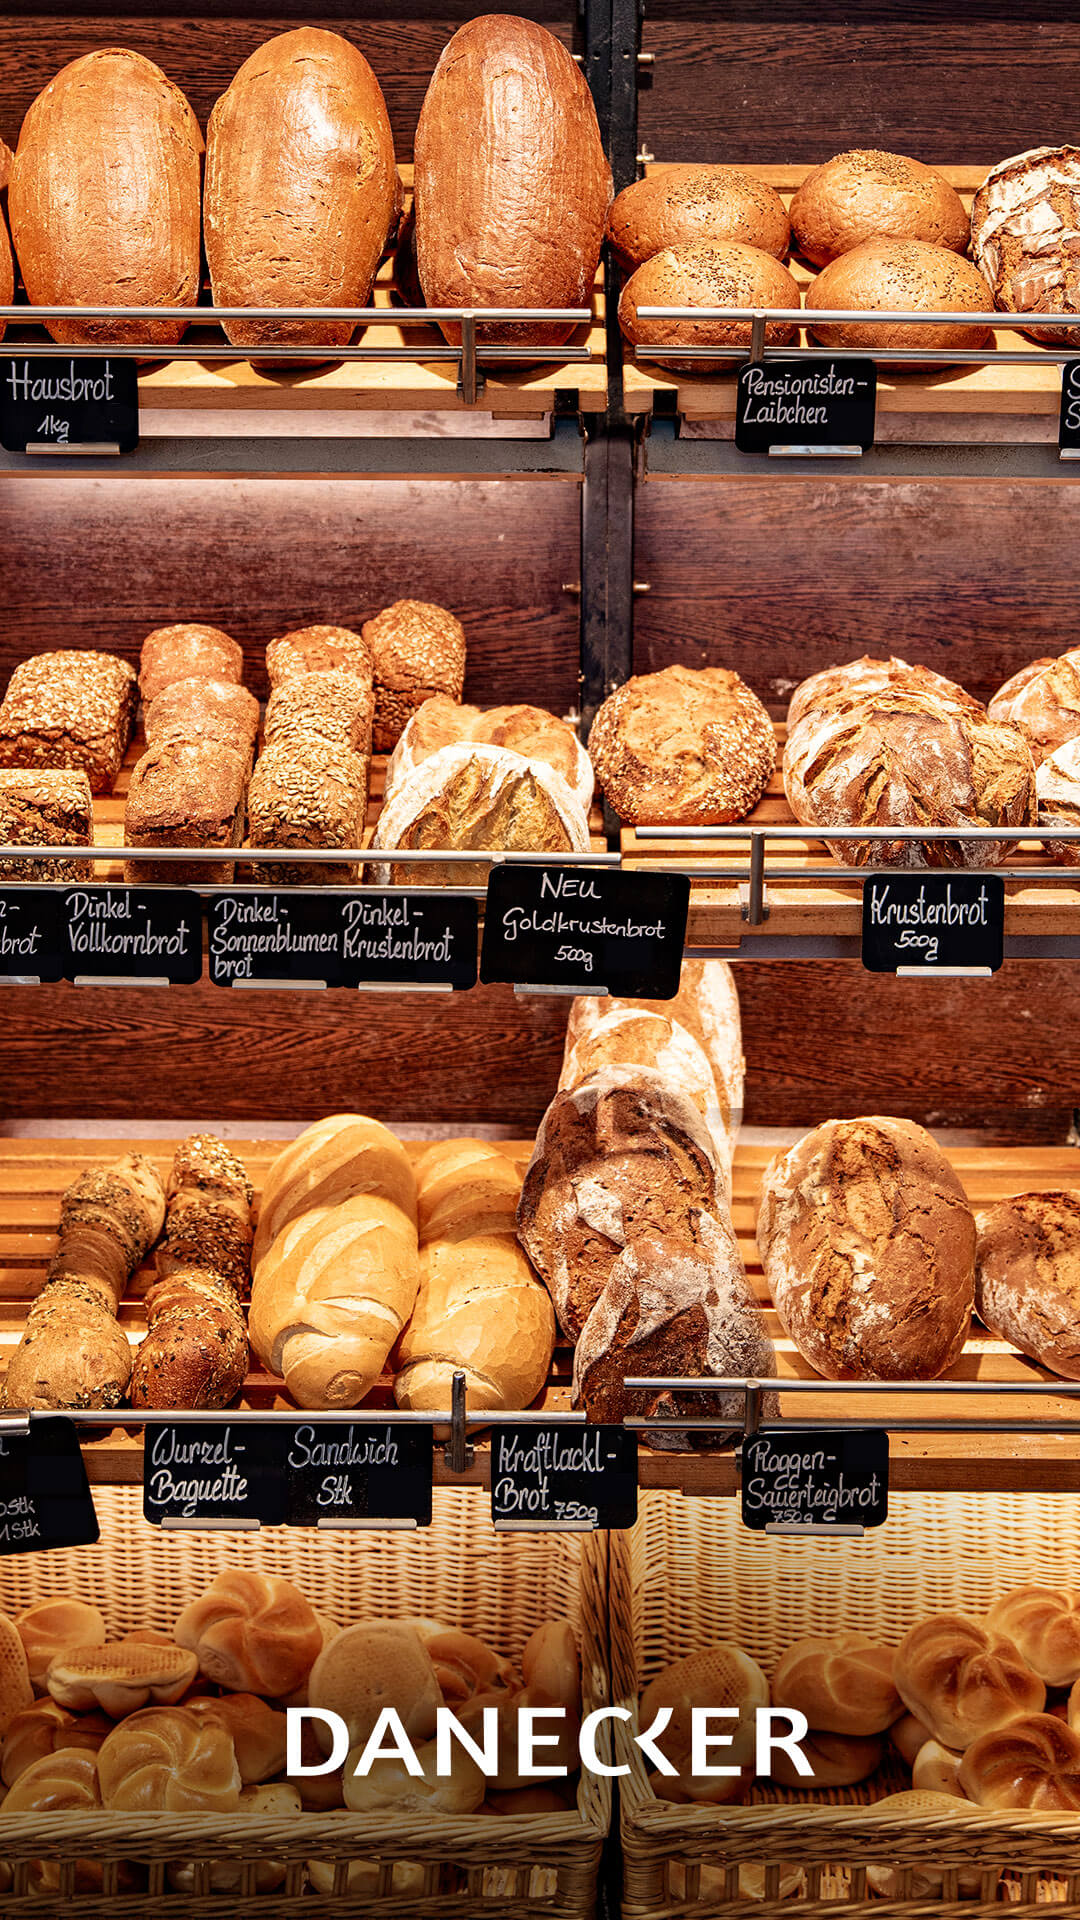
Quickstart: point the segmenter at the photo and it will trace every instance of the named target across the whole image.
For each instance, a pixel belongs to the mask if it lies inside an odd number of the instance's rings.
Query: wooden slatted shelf
[[[950,1433],[892,1436],[893,1485],[905,1488],[1080,1489],[1080,1441],[1054,1429],[1058,1423],[1080,1417],[1076,1403],[1054,1395],[1044,1400],[951,1398],[944,1393],[925,1396],[914,1410],[922,1419],[1029,1418],[1039,1426],[1031,1435]],[[166,1176],[174,1149],[171,1140],[0,1139],[0,1363],[5,1364],[21,1334],[28,1304],[40,1289],[55,1245],[60,1198],[65,1187],[89,1164],[132,1150],[144,1151]],[[1080,1158],[1072,1148],[963,1148],[948,1149],[973,1204],[981,1205],[1014,1192],[1080,1184]],[[751,1286],[765,1310],[777,1348],[779,1380],[815,1377],[782,1330],[771,1306],[753,1235],[761,1174],[774,1148],[759,1143],[740,1146],[735,1163],[733,1218]],[[730,1453],[677,1454],[641,1446],[641,1485],[676,1487],[693,1494],[730,1494],[736,1489],[735,1468]],[[913,1402],[898,1396],[836,1398],[825,1392],[792,1396],[783,1404],[786,1417],[883,1423],[913,1415]],[[970,1339],[954,1378],[984,1382],[1052,1383],[1052,1377],[984,1333]],[[142,1446],[139,1430],[117,1427],[86,1441],[88,1471],[95,1482],[136,1482],[141,1478]],[[546,1412],[566,1412],[570,1404],[571,1354],[560,1346],[539,1405]],[[242,1406],[263,1411],[289,1406],[276,1381],[256,1364],[245,1384]],[[120,1311],[121,1322],[134,1342],[145,1328],[143,1301],[153,1273],[146,1265],[137,1272]],[[281,1143],[253,1139],[233,1141],[259,1191]],[[490,1454],[481,1438],[467,1480],[487,1485]],[[374,1412],[393,1405],[389,1379],[370,1398],[366,1410]],[[523,1169],[531,1150],[531,1140],[501,1143]],[[441,1451],[436,1454],[436,1480],[447,1482]],[[423,1151],[423,1141],[405,1143],[413,1159]]]
[[[918,368],[878,368],[877,413],[892,428],[901,429],[904,416],[911,416],[913,438],[921,437],[915,421],[933,415],[941,437],[952,419],[958,438],[972,437],[961,416],[1043,416],[1056,422],[1060,404],[1060,367],[1049,359],[1043,364],[995,364],[992,357],[985,366],[964,365],[947,372],[927,373]],[[658,362],[636,362],[628,346],[624,378],[625,407],[631,412],[651,411],[657,394],[676,393],[678,410],[687,422],[712,422],[734,427],[736,374],[675,373]],[[772,185],[787,203],[810,169],[806,164],[752,166],[749,170]],[[968,209],[987,169],[944,165],[937,169],[956,188]],[[999,349],[1038,352],[1037,344],[1014,330],[1000,330],[996,336]],[[804,295],[817,271],[794,257],[788,264]],[[997,419],[998,437],[1007,438],[1008,418]],[[812,344],[805,332],[799,336],[802,344]],[[648,173],[663,171],[663,165],[652,165]],[[1047,438],[1053,438],[1057,428],[1047,427]],[[988,289],[987,310],[993,305]]]

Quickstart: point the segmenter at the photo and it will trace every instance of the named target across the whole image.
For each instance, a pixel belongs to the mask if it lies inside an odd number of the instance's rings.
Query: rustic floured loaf
[[[430,698],[439,694],[458,702],[463,694],[466,662],[466,639],[463,627],[453,614],[436,604],[400,599],[363,624],[362,636],[372,655],[375,696],[373,743],[375,752],[391,752],[410,717]]]
[[[0,709],[0,766],[26,768],[69,768],[85,770],[93,794],[113,789],[132,730],[136,700],[135,673],[129,664],[115,656],[91,650],[61,650],[41,654],[19,664],[11,676]]]
[[[413,714],[394,749],[387,768],[387,791],[412,774],[413,770],[441,748],[464,741],[507,748],[526,757],[545,761],[569,786],[587,812],[591,804],[594,787],[593,766],[572,725],[543,709],[524,704],[485,709],[459,704],[444,694],[430,698]]]
[[[1080,244],[1080,148],[1069,146],[1035,148],[993,166],[974,197],[971,218],[971,240],[974,259],[992,289],[995,306],[1007,312],[1080,315],[1080,274],[1077,249]],[[1048,326],[1029,329],[1030,336],[1047,344],[1078,345],[1080,330]]]
[[[961,1353],[969,1327],[974,1297],[975,1224],[959,1178],[928,1132],[910,1121],[875,1116],[826,1122],[768,1165],[763,1180],[756,1239],[777,1313],[803,1356],[826,1378],[883,1379],[934,1378],[949,1370]]]
[[[28,299],[37,306],[193,307],[199,292],[201,131],[186,98],[155,64],[129,49],[108,48],[85,55],[64,67],[35,99],[24,120],[10,177],[8,202],[13,240]],[[47,323],[56,341],[176,344],[185,332],[184,321],[121,320],[116,317]]]
[[[987,711],[992,719],[1011,722],[1019,726],[1029,741],[1037,765],[1080,734],[1080,649],[1071,649],[1060,656],[1040,658],[1021,669],[1000,687],[988,704]]]
[[[693,669],[677,665],[657,673],[632,677],[603,702],[589,731],[589,753],[606,798],[623,819],[633,823],[705,825],[739,820],[753,809],[765,788],[775,762],[776,736],[765,707],[735,672],[717,667]]]
[[[791,235],[789,216],[780,195],[768,184],[743,168],[719,165],[674,164],[654,172],[624,188],[614,199],[608,218],[607,234],[623,272],[631,272],[666,247],[692,241],[737,242],[757,248],[782,261],[787,256]]]
[[[144,709],[143,724],[148,747],[170,735],[191,738],[216,739],[232,745],[244,755],[250,768],[259,722],[259,704],[245,688],[230,681],[194,676],[170,683]]]
[[[382,850],[441,849],[489,851],[586,852],[590,846],[587,816],[572,791],[548,764],[504,749],[461,743],[436,752],[394,788],[383,804],[371,846]],[[403,861],[375,868],[382,884],[479,886],[486,882],[489,861],[450,863]]]
[[[848,150],[810,171],[792,198],[790,214],[795,243],[804,257],[819,267],[872,238],[916,239],[965,254],[969,238],[969,218],[957,193],[938,171],[906,156],[878,150]]]
[[[791,698],[787,713],[787,726],[789,731],[811,710],[817,713],[836,707],[851,707],[868,696],[886,692],[912,692],[932,698],[950,708],[981,712],[980,703],[956,683],[920,664],[911,664],[895,655],[886,659],[863,656],[853,661],[819,671],[800,683]]]
[[[989,1331],[1061,1376],[1080,1380],[1080,1190],[1022,1193],[977,1213],[976,1310]]]
[[[1080,737],[1071,740],[1043,760],[1036,770],[1036,794],[1039,825],[1049,828],[1062,827],[1073,829],[1080,827]],[[1049,857],[1062,865],[1080,865],[1080,841],[1058,840],[1049,834],[1043,842],[1044,850]]]
[[[204,212],[205,246],[215,304],[221,306],[362,308],[367,305],[378,264],[401,206],[389,118],[378,82],[363,54],[340,34],[304,26],[271,39],[247,59],[213,109],[208,123]],[[266,321],[227,322],[227,338],[241,345],[347,345],[355,329],[351,322]]]
[[[961,254],[919,239],[869,238],[831,262],[814,280],[806,292],[807,324],[812,340],[844,351],[867,350],[883,353],[890,349],[975,349],[994,346],[990,327],[974,324],[866,324],[860,321],[814,323],[813,309],[987,313],[991,303],[990,289],[979,270]],[[942,370],[929,361],[917,364],[921,373]]]
[[[65,845],[90,846],[93,840],[93,813],[91,789],[83,769],[4,769],[0,769],[0,842],[10,845],[41,846]],[[88,859],[22,860],[15,858],[0,862],[0,881],[83,882],[94,878],[94,863]]]
[[[415,238],[417,269],[427,305],[434,307],[590,307],[613,185],[589,88],[567,50],[543,26],[508,14],[487,14],[461,26],[442,53],[424,99],[415,136]],[[574,330],[565,324],[489,325],[478,328],[478,339],[520,346],[563,344]],[[461,331],[450,324],[443,331],[454,341]]]
[[[647,307],[764,308],[797,309],[802,305],[800,287],[786,267],[770,254],[741,242],[704,239],[670,244],[641,264],[626,283],[619,301],[618,316],[622,334],[634,347],[750,347],[752,324],[748,321],[643,320],[638,309]],[[666,359],[658,365],[661,373],[679,371],[710,375],[737,367],[739,360],[719,355],[715,358]],[[798,339],[798,322],[774,322],[767,324],[764,339],[769,346],[791,345]]]

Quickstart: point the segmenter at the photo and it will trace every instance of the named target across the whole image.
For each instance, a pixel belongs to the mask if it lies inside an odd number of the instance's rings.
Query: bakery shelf
[[[951,1397],[945,1388],[920,1398],[914,1417],[946,1426],[942,1432],[893,1432],[892,1483],[897,1488],[1080,1490],[1077,1404],[1064,1393],[1021,1396]],[[28,1304],[39,1289],[55,1246],[60,1197],[66,1186],[91,1163],[121,1152],[141,1150],[167,1175],[175,1142],[164,1139],[67,1139],[0,1140],[0,1362],[5,1363],[20,1336]],[[1021,1190],[1052,1190],[1076,1184],[1080,1159],[1072,1147],[946,1148],[975,1206]],[[768,1141],[739,1146],[735,1159],[733,1219],[752,1288],[763,1306],[777,1347],[779,1380],[815,1378],[781,1329],[770,1303],[753,1236],[759,1181],[774,1148]],[[684,1454],[641,1444],[638,1471],[642,1487],[667,1487],[698,1495],[729,1495],[736,1491],[735,1464],[730,1452]],[[913,1417],[911,1400],[899,1395],[838,1397],[825,1390],[791,1395],[781,1403],[785,1418],[876,1424],[904,1423]],[[1053,1377],[986,1334],[972,1335],[954,1378],[984,1385],[1053,1386]],[[142,1478],[142,1441],[138,1427],[105,1429],[104,1422],[84,1444],[88,1470],[94,1483],[134,1483]],[[570,1408],[571,1354],[560,1346],[537,1412],[566,1416]],[[256,1366],[246,1380],[241,1407],[254,1412],[293,1410],[273,1378]],[[134,1338],[145,1328],[143,1300],[154,1275],[146,1265],[137,1272],[120,1311],[121,1323]],[[489,1447],[480,1437],[472,1465],[462,1477],[447,1473],[441,1448],[435,1453],[436,1484],[489,1484]],[[281,1142],[232,1140],[259,1190]],[[980,1417],[989,1422],[1017,1421],[1026,1429],[1001,1432],[962,1430]],[[499,1143],[523,1169],[533,1146],[528,1139]],[[387,1382],[364,1405],[374,1416],[394,1405]],[[405,1143],[413,1159],[424,1150],[423,1140]]]

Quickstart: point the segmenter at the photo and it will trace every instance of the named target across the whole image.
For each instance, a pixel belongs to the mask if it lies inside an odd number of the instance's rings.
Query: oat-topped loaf
[[[466,741],[504,748],[547,763],[565,781],[587,811],[592,801],[594,781],[591,763],[571,724],[542,709],[524,703],[485,710],[457,703],[443,694],[425,701],[409,721],[396,746],[387,769],[387,791],[411,774],[421,763],[446,746]]]
[[[341,748],[331,750],[324,742],[315,741],[307,748],[290,743],[269,745],[257,761],[248,792],[249,836],[251,848],[323,849],[360,847],[366,812],[367,761],[360,755]],[[350,884],[358,878],[356,862],[298,863],[255,863],[244,877],[278,886]]]
[[[434,604],[400,599],[363,624],[363,637],[371,649],[374,670],[375,702],[373,745],[376,752],[391,752],[412,714],[430,697],[441,693],[458,702],[463,694],[466,659],[466,640],[463,627],[453,614]]]
[[[371,683],[343,667],[295,675],[280,683],[272,691],[266,708],[264,735],[267,746],[286,746],[321,741],[330,747],[355,752],[370,758],[373,706]]]
[[[125,811],[125,844],[134,847],[217,846],[237,848],[243,835],[247,757],[237,749],[220,741],[201,739],[184,740],[172,734],[148,748],[133,770]],[[128,862],[124,872],[129,883],[158,881],[174,885],[229,884],[234,877],[234,862]]]
[[[245,688],[234,682],[199,676],[193,676],[171,683],[157,694],[144,711],[144,731],[148,747],[170,734],[191,738],[216,739],[233,744],[251,761],[259,723],[259,704]]]
[[[775,734],[766,709],[736,673],[722,668],[691,669],[677,665],[654,674],[632,677],[602,704],[589,735],[589,753],[605,797],[624,820],[634,823],[706,825],[738,820],[752,810],[764,790],[775,762]]]
[[[1032,149],[1002,162],[992,168],[975,195],[971,216],[971,241],[975,262],[991,286],[995,306],[1004,311],[1080,315],[1080,147],[1063,146]],[[1049,327],[1030,328],[1030,338],[1075,347],[1080,343],[1080,330]]]
[[[266,651],[267,674],[272,690],[300,675],[342,669],[361,681],[370,689],[372,685],[372,663],[370,646],[360,634],[338,626],[318,624],[292,631],[270,642]]]
[[[93,838],[92,795],[85,771],[73,769],[40,770],[0,769],[0,844],[39,846],[55,845],[90,846]],[[0,881],[79,882],[93,878],[93,863],[88,860],[9,860],[0,862]]]
[[[84,769],[93,793],[111,790],[120,769],[132,729],[136,695],[134,669],[116,656],[90,650],[60,650],[35,656],[15,668],[0,708],[0,766]]]

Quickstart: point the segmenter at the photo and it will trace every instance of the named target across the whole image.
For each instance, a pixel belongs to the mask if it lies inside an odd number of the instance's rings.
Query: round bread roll
[[[940,1899],[944,1889],[945,1873],[932,1867],[909,1869],[910,1878],[902,1895],[903,1870],[879,1864],[867,1866],[867,1883],[883,1899],[926,1900]],[[889,1795],[868,1804],[866,1811],[874,1816],[883,1811],[917,1817],[921,1815],[938,1819],[955,1815],[958,1805],[954,1797],[934,1790],[914,1789]],[[962,1899],[976,1899],[981,1891],[982,1875],[979,1870],[960,1871],[957,1877],[957,1891]],[[927,1852],[932,1853],[934,1842],[927,1837]]]
[[[488,710],[459,704],[443,694],[426,700],[408,722],[390,757],[386,777],[386,792],[409,778],[416,767],[445,747],[465,741],[510,749],[530,759],[544,761],[564,780],[587,813],[592,802],[594,778],[590,759],[571,725],[543,709],[524,704],[499,707]]]
[[[802,1354],[818,1372],[832,1379],[920,1379],[937,1377],[957,1362],[968,1332],[974,1296],[975,1225],[961,1182],[929,1133],[911,1121],[873,1116],[824,1123],[767,1166],[756,1232],[764,1270],[779,1317]]]
[[[932,1738],[921,1747],[915,1757],[912,1769],[913,1787],[961,1799],[967,1798],[959,1783],[959,1770],[963,1755]]]
[[[771,1679],[772,1704],[802,1711],[813,1730],[861,1736],[881,1734],[902,1714],[903,1706],[892,1680],[892,1650],[860,1632],[842,1632],[830,1637],[804,1637],[784,1654]]]
[[[275,1699],[284,1698],[305,1680],[324,1644],[318,1617],[298,1589],[282,1577],[229,1568],[216,1576],[202,1596],[184,1608],[175,1625],[177,1643],[195,1655],[199,1669],[226,1692],[255,1693]]]
[[[1017,724],[1028,739],[1037,765],[1080,735],[1080,649],[1072,649],[1059,656],[1040,658],[1025,666],[1002,685],[988,703],[987,711],[992,719]]]
[[[75,1599],[52,1599],[37,1602],[16,1616],[14,1623],[26,1654],[31,1682],[38,1692],[44,1691],[46,1674],[51,1661],[70,1647],[79,1646],[103,1645],[108,1638],[105,1620],[98,1609],[92,1605]]]
[[[509,1686],[514,1678],[512,1663],[496,1653],[477,1636],[434,1620],[419,1618],[408,1618],[399,1623],[416,1632],[432,1660],[443,1700],[449,1705]]]
[[[891,349],[979,349],[993,344],[993,331],[985,325],[866,324],[856,321],[817,324],[808,316],[816,309],[988,313],[992,304],[989,287],[975,266],[950,249],[920,240],[868,239],[833,261],[815,279],[805,294],[809,329],[813,340],[845,352],[863,350],[884,354]],[[920,373],[949,369],[926,362],[916,364]]]
[[[970,231],[969,218],[958,195],[939,172],[916,160],[889,152],[856,149],[841,153],[810,171],[791,200],[790,217],[795,241],[802,256],[821,267],[872,238],[914,239],[962,254],[967,250]]]
[[[975,1308],[988,1330],[1064,1378],[1080,1379],[1080,1190],[1018,1194],[977,1213]]]
[[[785,1748],[774,1750],[771,1756],[769,1776],[774,1783],[787,1789],[803,1791],[821,1791],[855,1785],[870,1777],[880,1765],[884,1754],[884,1741],[878,1736],[857,1736],[813,1730],[799,1742],[801,1751],[813,1770],[812,1777],[799,1773]]]
[[[933,1737],[954,1751],[962,1751],[982,1733],[997,1729],[1024,1715],[1041,1714],[1045,1701],[1045,1686],[1031,1670],[1015,1646],[998,1633],[961,1614],[940,1614],[918,1624],[909,1631],[895,1652],[894,1679],[904,1704],[930,1727]]]
[[[218,1721],[231,1736],[241,1779],[245,1787],[262,1784],[285,1771],[287,1715],[273,1708],[264,1699],[249,1693],[232,1693],[214,1697],[198,1697],[185,1700],[185,1710]]]
[[[438,1745],[434,1741],[415,1747],[416,1758],[422,1769],[422,1778],[408,1773],[403,1760],[392,1758],[376,1758],[365,1775],[353,1772],[363,1752],[363,1740],[352,1750],[345,1765],[344,1802],[353,1813],[372,1815],[415,1814],[431,1818],[455,1818],[478,1812],[485,1796],[486,1778],[475,1759],[458,1743],[453,1746],[449,1773],[440,1774],[437,1770]]]
[[[437,1710],[443,1702],[433,1661],[414,1628],[402,1622],[367,1620],[345,1630],[318,1656],[309,1679],[309,1700],[312,1708],[333,1711],[346,1722],[353,1745],[363,1746],[385,1708],[395,1708],[411,1741],[428,1740],[435,1731]],[[330,1749],[330,1730],[317,1722],[316,1735],[325,1752]]]
[[[740,1798],[754,1768],[756,1748],[756,1710],[769,1704],[768,1681],[758,1664],[739,1647],[722,1642],[678,1660],[655,1677],[644,1690],[639,1704],[639,1726],[648,1729],[662,1708],[671,1708],[672,1716],[663,1736],[663,1751],[679,1770],[677,1779],[658,1774],[653,1777],[654,1790],[660,1798],[672,1797],[669,1789],[677,1789],[679,1799],[720,1804]],[[739,1776],[697,1776],[692,1773],[692,1709],[738,1708],[739,1720],[717,1721],[710,1731],[720,1737],[731,1733],[733,1744],[712,1749],[711,1764],[740,1768]]]
[[[720,165],[678,164],[667,166],[624,188],[615,198],[608,216],[607,237],[624,272],[629,273],[666,248],[697,241],[743,244],[783,261],[787,257],[791,233],[789,217],[781,197],[772,187],[743,168]]]
[[[1076,829],[1080,824],[1080,737],[1070,741],[1045,758],[1037,767],[1035,785],[1038,823],[1048,829],[1061,828]],[[1073,866],[1080,864],[1080,842],[1059,840],[1050,831],[1042,843],[1048,857],[1061,864]]]
[[[745,321],[644,320],[639,317],[639,308],[661,306],[717,308],[776,308],[791,310],[801,307],[800,287],[786,267],[759,247],[705,239],[668,246],[638,267],[624,286],[617,313],[622,334],[635,347],[750,347],[752,323]],[[713,374],[738,366],[738,359],[723,357],[684,360],[677,358],[655,363],[660,374],[678,372]],[[765,329],[766,345],[791,345],[798,339],[798,322],[772,322]]]
[[[1071,1687],[1080,1677],[1080,1592],[1029,1584],[1005,1594],[992,1605],[987,1616],[987,1626],[1015,1645],[1033,1672],[1052,1689]]]
[[[959,1781],[967,1797],[981,1806],[998,1810],[1022,1808],[1044,1811],[1074,1813],[1080,1811],[1080,1735],[1056,1716],[1036,1712],[981,1735],[968,1746],[959,1769]]]
[[[1077,242],[1080,235],[1080,148],[1068,146],[1035,148],[993,166],[975,195],[971,215],[971,237],[974,259],[993,291],[994,304],[1003,311],[1068,315],[1080,312],[1076,265]],[[1076,349],[1080,330],[1049,326],[1028,328],[1028,336],[1045,344],[1060,344]]]
[[[383,803],[371,845],[379,849],[509,850],[566,853],[590,850],[588,819],[579,799],[550,764],[501,747],[462,742],[439,750],[394,787]],[[407,861],[373,868],[380,884],[419,886],[483,886],[486,882],[491,862],[410,865]]]
[[[148,1705],[173,1704],[181,1698],[195,1679],[199,1666],[193,1655],[175,1644],[127,1640],[120,1642],[68,1648],[51,1662],[46,1675],[47,1692],[62,1706],[79,1713],[97,1708],[118,1720]]]
[[[229,1814],[238,1811],[242,1784],[230,1735],[221,1722],[181,1707],[160,1707],[135,1712],[109,1735],[96,1756],[102,1801],[110,1811],[133,1813],[173,1813],[206,1812]]]
[[[753,809],[766,787],[775,761],[775,733],[765,707],[735,672],[715,666],[695,670],[677,664],[654,674],[633,676],[605,700],[594,719],[589,736],[589,750],[603,793],[622,819],[634,824],[711,825],[740,820]]]
[[[92,1751],[67,1748],[41,1757],[25,1768],[4,1798],[4,1814],[79,1811],[91,1811],[101,1807],[102,1801],[99,1783],[97,1756]]]
[[[889,1742],[908,1768],[912,1768],[919,1751],[932,1737],[929,1727],[913,1713],[906,1712],[889,1728]]]
[[[979,703],[956,683],[920,664],[911,664],[895,655],[884,660],[863,656],[851,662],[822,670],[800,683],[792,696],[787,713],[787,727],[790,732],[810,711],[818,714],[838,708],[849,709],[868,697],[883,693],[912,693],[934,699],[948,708],[979,713],[983,711]]]
[[[26,1769],[40,1759],[69,1748],[96,1752],[115,1723],[100,1711],[76,1715],[46,1696],[14,1715],[4,1735],[0,1776],[5,1787],[10,1787]]]

